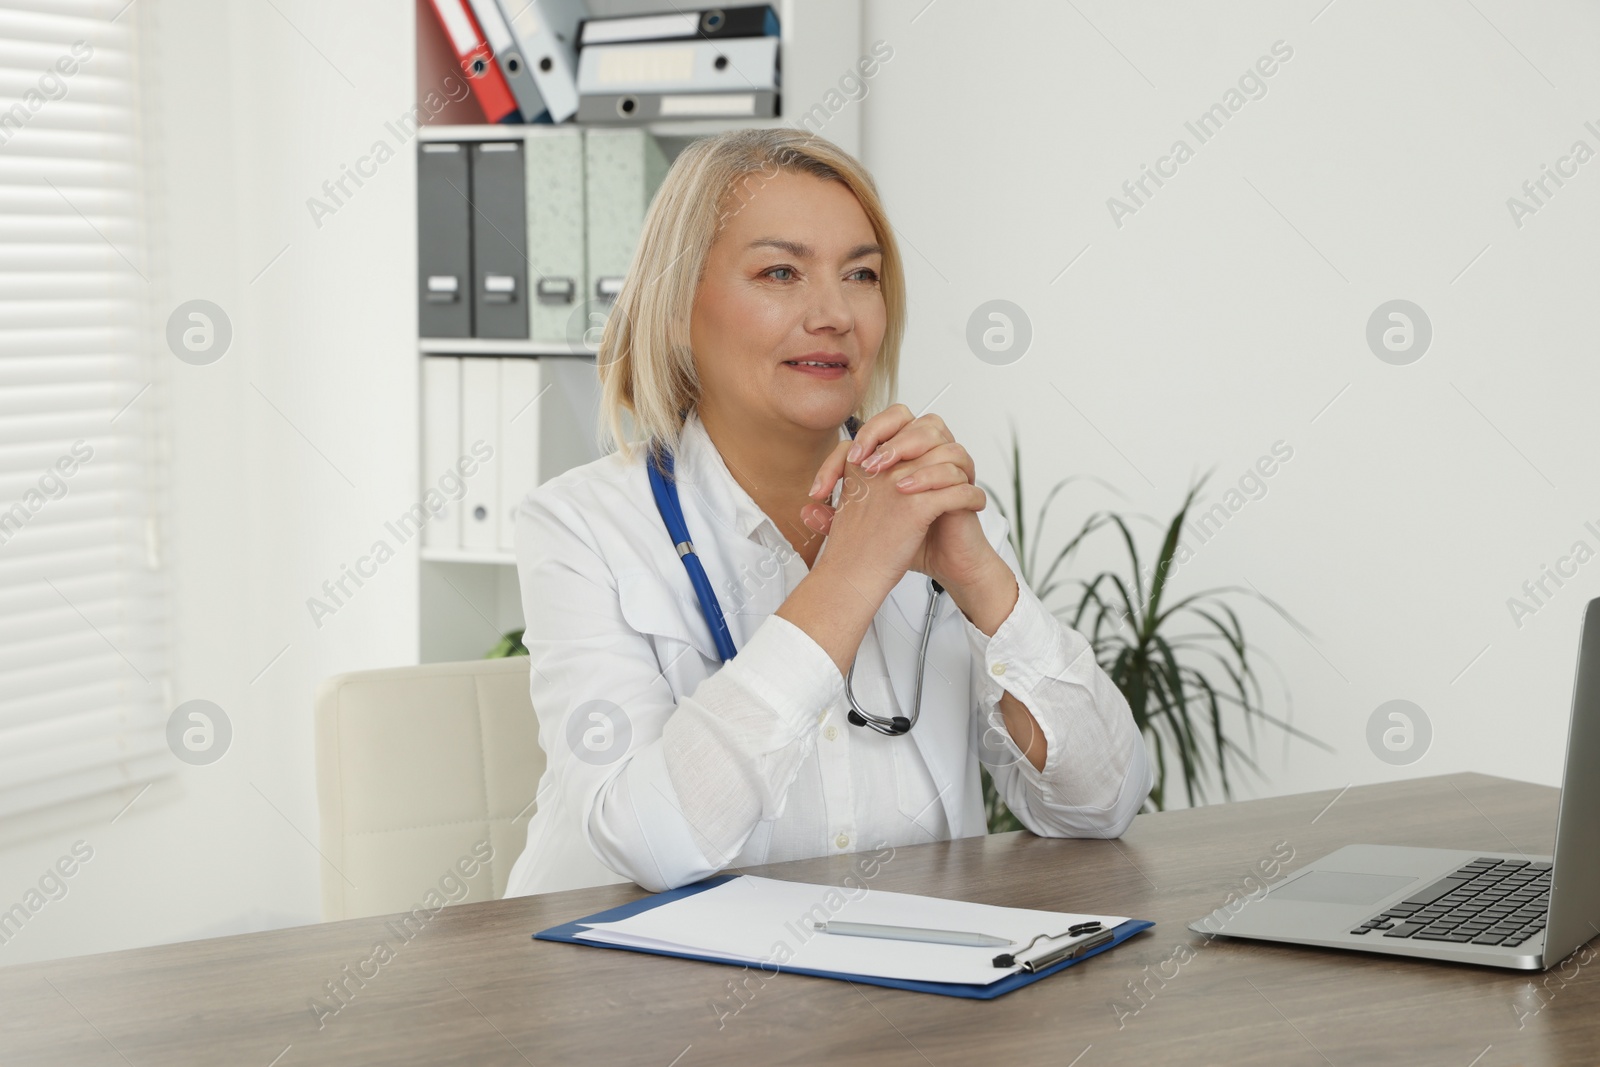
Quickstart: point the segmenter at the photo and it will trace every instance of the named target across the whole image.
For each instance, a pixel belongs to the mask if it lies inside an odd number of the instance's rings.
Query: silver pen
[[[820,932],[842,935],[922,942],[974,947],[993,947],[1015,944],[1012,940],[979,933],[864,923],[830,921],[826,922],[813,922],[814,928]]]

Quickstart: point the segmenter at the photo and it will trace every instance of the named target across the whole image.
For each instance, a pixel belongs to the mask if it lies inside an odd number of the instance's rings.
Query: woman
[[[723,868],[984,834],[980,754],[1013,813],[1037,835],[1114,837],[1124,832],[1152,786],[1147,754],[1128,707],[1082,636],[1054,617],[1019,579],[1004,520],[986,506],[970,457],[939,417],[892,404],[906,305],[901,259],[873,182],[857,161],[823,138],[792,130],[738,130],[692,143],[676,160],[654,200],[622,292],[604,329],[598,359],[611,455],[558,476],[530,493],[518,511],[516,543],[534,702],[547,760],[523,852],[510,875],[507,896],[630,880],[652,891],[690,883]],[[693,553],[681,559],[655,490],[675,486]],[[727,628],[716,634],[690,573],[702,566]],[[625,414],[648,447],[629,442]]]

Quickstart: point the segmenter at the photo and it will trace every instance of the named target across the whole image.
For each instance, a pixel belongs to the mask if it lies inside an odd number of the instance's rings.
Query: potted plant
[[[1156,779],[1147,805],[1157,811],[1165,808],[1169,759],[1179,768],[1189,804],[1202,802],[1214,777],[1225,800],[1230,797],[1237,767],[1258,771],[1253,759],[1256,723],[1268,724],[1332,752],[1328,746],[1269,713],[1253,663],[1262,654],[1249,643],[1229,598],[1237,595],[1259,600],[1288,617],[1279,606],[1256,591],[1237,586],[1214,587],[1174,599],[1168,584],[1186,517],[1206,479],[1196,482],[1165,529],[1151,568],[1142,568],[1138,544],[1127,520],[1112,511],[1091,513],[1040,575],[1037,540],[1052,502],[1075,478],[1062,479],[1048,493],[1030,536],[1024,513],[1020,449],[1013,426],[1010,469],[1011,507],[990,487],[978,482],[1009,522],[1008,536],[1028,586],[1044,603],[1060,591],[1070,591],[1074,601],[1054,612],[1086,637],[1098,661],[1127,700],[1138,728],[1151,744]],[[1114,531],[1128,554],[1126,571],[1103,570],[1089,577],[1069,580],[1056,574],[1090,535],[1101,528]],[[999,796],[986,767],[980,770],[990,833],[1023,828]],[[1242,713],[1249,751],[1225,729],[1224,710]]]

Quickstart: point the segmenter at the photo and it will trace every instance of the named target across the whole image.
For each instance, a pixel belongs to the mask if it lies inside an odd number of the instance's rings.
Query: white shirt
[[[846,723],[845,676],[808,633],[774,613],[809,571],[805,562],[731,475],[696,413],[690,413],[675,466],[679,495],[690,537],[721,604],[738,655],[722,664],[689,576],[656,509],[641,448],[631,463],[616,453],[564,473],[529,493],[516,514],[516,548],[529,654],[531,695],[547,760],[523,852],[510,872],[507,897],[631,880],[652,891],[682,885],[733,867],[984,834],[986,830],[979,775],[980,752],[1009,808],[1031,831],[1044,836],[1118,836],[1130,824],[1153,784],[1146,748],[1123,697],[1097,663],[1086,640],[1047,610],[1018,576],[1018,604],[988,638],[943,594],[930,633],[920,719],[910,734],[892,738]],[[881,605],[858,650],[852,690],[863,709],[881,716],[910,715],[929,588],[927,576],[909,571]],[[1004,689],[1031,710],[1048,744],[1045,768],[1032,768],[1006,730],[997,707]],[[1016,573],[1004,517],[988,506],[978,515],[986,536]]]

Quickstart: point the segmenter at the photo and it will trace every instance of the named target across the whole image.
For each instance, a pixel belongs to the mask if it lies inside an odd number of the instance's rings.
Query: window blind
[[[165,740],[166,693],[165,602],[153,537],[158,474],[152,460],[157,397],[142,222],[135,19],[124,0],[0,0],[0,838],[27,836],[73,819],[114,813],[144,786],[177,766]]]

